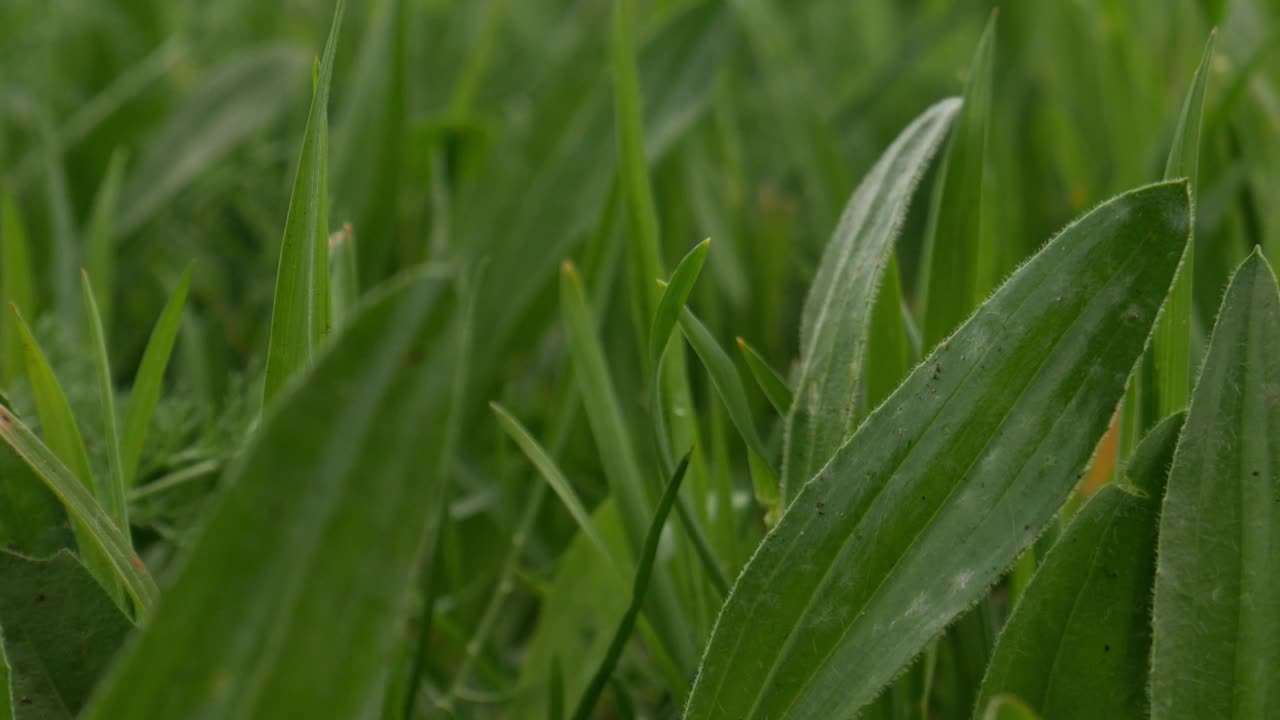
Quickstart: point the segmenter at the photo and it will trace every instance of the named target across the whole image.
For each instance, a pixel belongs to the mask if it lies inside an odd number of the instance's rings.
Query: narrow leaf
[[[130,489],[135,484],[139,461],[162,388],[164,377],[179,330],[192,275],[192,266],[188,266],[166,304],[152,331],[137,372],[127,408],[122,439],[123,470],[125,487]]]
[[[119,194],[125,166],[125,152],[118,149],[112,153],[106,172],[95,197],[85,237],[85,268],[94,280],[95,298],[105,335],[109,337],[113,317],[115,281],[114,263],[116,234],[115,229]]]
[[[1084,469],[1119,400],[1131,367],[1140,355],[1189,235],[1189,202],[1186,182],[1152,185],[1118,196],[1069,226],[1016,273],[953,337],[943,343],[861,427],[801,492],[743,570],[718,620],[686,713],[687,719],[849,717],[871,700],[930,640],[977,600],[1051,520]]]
[[[0,187],[0,295],[4,303],[35,313],[35,293],[33,288],[29,241],[19,209],[8,191]],[[0,384],[9,387],[25,373],[22,334],[14,320],[6,318],[0,325]]]
[[[53,718],[73,718],[86,701],[92,688],[133,626],[83,566],[66,550],[42,561],[0,550],[0,617],[4,656],[8,658],[15,720],[45,720]]]
[[[605,656],[578,704],[573,716],[574,720],[588,720],[606,685],[609,681],[639,616],[652,574],[659,541],[668,515],[679,494],[679,490],[689,463],[689,456],[687,453],[678,465],[659,502],[653,519],[648,530],[633,582],[631,602],[618,625]]]
[[[108,458],[109,474],[99,482],[98,494],[100,502],[117,527],[121,529],[127,542],[131,542],[126,501],[121,445],[117,422],[113,383],[104,329],[92,286],[87,273],[82,271],[82,290],[85,313],[89,327],[103,423],[103,436]]]
[[[312,100],[282,241],[272,315],[264,389],[264,406],[268,404],[293,374],[310,364],[319,343],[329,331],[330,317],[327,192],[328,117],[327,110],[337,39],[345,8],[345,0],[338,0]]]
[[[1160,320],[1153,341],[1153,355],[1158,382],[1159,412],[1162,416],[1186,407],[1192,380],[1190,365],[1191,320],[1193,309],[1194,236]],[[1198,160],[1204,100],[1216,33],[1210,35],[1180,112],[1164,174],[1166,180],[1187,176],[1191,182],[1193,202],[1198,190]]]
[[[791,407],[792,399],[791,391],[783,377],[773,369],[759,352],[742,338],[738,336],[736,343],[741,355],[751,374],[770,403],[780,415],[785,416]]]
[[[981,715],[981,720],[1041,720],[1026,704],[1016,697],[1007,695],[1000,695],[992,698]]]
[[[450,307],[441,299],[448,285],[419,276],[394,287],[369,304],[307,374],[268,411],[262,426],[226,479],[226,491],[204,525],[157,610],[113,665],[82,717],[87,719],[207,717],[266,718],[297,717],[362,717],[380,706],[392,655],[409,616],[417,568],[427,554],[443,479],[436,469],[445,440],[442,430],[455,369],[452,349],[431,340]]]
[[[875,293],[914,191],[961,105],[959,99],[947,99],[931,107],[903,131],[867,175],[850,200],[836,230],[823,255],[803,309],[800,337],[800,372],[794,387],[794,401],[786,418],[780,494],[785,508],[791,486],[799,487],[821,468],[857,425],[856,407]]]
[[[677,322],[705,262],[711,239],[707,239],[692,248],[679,263],[665,287],[652,321],[648,347],[650,364],[656,374],[663,353],[675,328]]]
[[[864,412],[868,412],[884,401],[908,374],[914,363],[904,315],[905,311],[898,263],[896,254],[891,254],[871,317],[866,368]]]
[[[1280,297],[1273,272],[1257,250],[1236,271],[1222,303],[1170,473],[1161,522],[1156,573],[1150,684],[1153,718],[1261,718],[1280,713],[1280,557],[1280,402],[1277,398],[1280,379]]]
[[[991,288],[983,285],[983,279],[993,275],[980,265],[992,259],[992,250],[983,246],[981,202],[988,128],[990,123],[997,16],[994,11],[980,40],[971,65],[964,95],[964,108],[958,118],[943,161],[933,199],[926,236],[920,286],[924,295],[921,302],[923,347],[929,350],[955,329],[987,295]]]
[[[1126,470],[1134,488],[1108,483],[1076,514],[1066,532],[1053,546],[999,638],[979,696],[978,707],[985,707],[1002,694],[1016,694],[1043,718],[1136,718],[1148,716],[1146,689],[1150,642],[1150,603],[1155,571],[1155,550],[1164,484],[1185,416],[1177,413],[1155,427],[1138,447]]]

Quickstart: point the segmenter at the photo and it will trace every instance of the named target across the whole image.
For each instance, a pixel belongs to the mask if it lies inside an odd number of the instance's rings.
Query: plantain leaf
[[[1166,294],[1189,233],[1189,189],[1185,181],[1148,186],[1114,198],[1066,228],[1019,271],[881,405],[798,496],[742,572],[717,622],[687,709],[686,718],[847,718],[868,703],[925,644],[978,599],[1051,519],[1076,482],[1105,429]]]
[[[1017,695],[1043,718],[1136,718],[1148,716],[1146,689],[1151,636],[1150,607],[1160,506],[1171,460],[1185,416],[1179,412],[1157,425],[1137,448],[1125,471],[1134,487],[1107,484],[1076,514],[1065,534],[1053,546],[999,638],[979,696],[978,707],[984,708],[1002,694]]]
[[[276,282],[264,387],[264,406],[268,404],[293,374],[310,363],[319,343],[329,333],[330,315],[327,190],[328,136],[328,103],[337,39],[345,8],[345,0],[338,0],[315,87],[285,225]]]
[[[863,374],[862,366],[875,293],[914,190],[961,104],[954,98],[933,105],[902,132],[868,174],[849,201],[833,237],[826,248],[812,286],[806,298],[801,323],[799,377],[793,386],[795,399],[785,420],[783,461],[780,489],[781,504],[786,507],[789,486],[802,484],[824,465],[857,425],[856,403]]]
[[[930,349],[955,329],[990,292],[995,273],[983,266],[994,261],[992,248],[984,246],[982,229],[981,202],[988,128],[990,121],[997,18],[998,14],[993,11],[976,50],[964,96],[964,109],[957,120],[955,131],[948,143],[935,191],[927,228],[921,274],[922,340],[924,349]]]
[[[1273,272],[1257,250],[1236,271],[1221,306],[1170,473],[1161,522],[1155,585],[1151,679],[1152,717],[1158,720],[1177,718],[1273,718],[1280,710],[1280,557],[1280,394],[1280,297]]]
[[[100,686],[83,717],[89,719],[203,717],[269,718],[290,717],[359,717],[380,706],[397,640],[409,615],[416,571],[426,555],[443,479],[436,469],[445,441],[443,428],[456,363],[451,348],[427,339],[445,323],[447,284],[419,275],[376,298],[320,357],[313,369],[269,408],[260,430],[226,479],[227,490],[209,517],[158,608]]]
[[[152,331],[137,372],[127,408],[122,438],[122,451],[125,487],[130,489],[135,483],[138,466],[161,390],[165,373],[179,329],[192,275],[192,266],[188,266],[166,304]]]
[[[1191,383],[1191,323],[1193,298],[1194,236],[1161,317],[1153,341],[1153,359],[1158,383],[1159,413],[1163,416],[1186,407]],[[1216,33],[1210,34],[1181,110],[1164,172],[1165,180],[1186,176],[1191,182],[1193,201],[1199,188],[1198,165],[1201,125],[1205,93]]]
[[[9,660],[14,720],[43,720],[74,717],[86,701],[92,688],[133,626],[99,584],[69,552],[61,551],[48,559],[38,560],[0,550],[0,621],[3,632],[3,654]]]

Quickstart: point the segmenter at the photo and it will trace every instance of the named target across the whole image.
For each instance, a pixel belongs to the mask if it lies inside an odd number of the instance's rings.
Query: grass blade
[[[921,271],[922,346],[929,350],[950,333],[985,299],[991,288],[985,284],[995,274],[983,268],[981,264],[994,261],[993,251],[983,245],[981,201],[988,130],[990,122],[997,19],[999,14],[993,12],[976,49],[964,95],[964,109],[960,114],[943,160],[929,218]]]
[[[906,326],[902,289],[897,256],[894,252],[884,274],[884,279],[872,312],[868,343],[870,350],[867,354],[865,384],[864,412],[874,409],[890,395],[907,375],[914,364],[913,354]]]
[[[448,284],[419,276],[394,287],[372,301],[301,379],[268,410],[262,426],[226,478],[226,490],[195,538],[160,606],[115,662],[82,716],[88,720],[115,718],[234,717],[239,718],[358,717],[381,705],[391,655],[409,615],[417,568],[428,552],[444,478],[436,470],[445,443],[444,420],[457,367],[453,351],[435,337],[452,305],[444,300]],[[334,598],[340,598],[344,622],[334,623]]]
[[[697,245],[680,261],[664,289],[653,318],[649,335],[649,361],[656,377],[660,361],[691,292],[705,262],[711,239],[706,239]]]
[[[1151,638],[1149,601],[1153,587],[1160,506],[1166,479],[1184,417],[1178,413],[1155,427],[1137,448],[1126,469],[1133,488],[1107,484],[1076,514],[1066,532],[1053,546],[999,638],[979,696],[978,707],[985,707],[1002,694],[1017,695],[1041,716],[1052,718],[1147,717],[1146,685]]]
[[[791,391],[783,377],[771,366],[757,350],[742,338],[738,336],[736,343],[741,355],[752,376],[766,398],[780,415],[785,416],[788,412],[792,403],[792,396]]]
[[[1280,408],[1275,395],[1280,379],[1280,297],[1273,272],[1257,250],[1235,273],[1221,306],[1170,473],[1161,521],[1155,588],[1150,693],[1153,719],[1274,717],[1280,706],[1280,613],[1280,555],[1275,552],[1280,536],[1276,507],[1280,494]]]
[[[109,475],[101,481],[98,493],[101,503],[118,528],[122,530],[126,540],[132,546],[130,537],[120,436],[118,429],[113,383],[105,335],[93,288],[87,272],[82,272],[82,290],[85,312],[89,328],[99,393],[99,400],[103,420],[104,440],[107,452]]]
[[[679,463],[660,500],[646,536],[635,574],[631,601],[616,630],[605,657],[580,700],[573,715],[574,720],[588,720],[606,685],[609,681],[634,627],[641,610],[653,570],[659,540],[668,515],[679,494],[679,490],[689,463],[688,454]]]
[[[147,617],[158,596],[158,589],[143,563],[130,549],[128,541],[82,481],[74,475],[52,450],[39,440],[29,428],[4,408],[0,406],[0,437],[20,455],[63,504],[72,518],[83,560],[101,584],[109,590],[116,586],[117,577],[134,601],[138,618]],[[94,567],[93,558],[103,558],[111,574],[105,577]]]
[[[786,417],[780,497],[784,508],[788,502],[789,487],[801,485],[823,466],[856,426],[856,403],[875,293],[917,184],[961,105],[954,98],[933,105],[902,132],[867,175],[850,200],[831,241],[826,248],[804,306],[800,333],[801,364],[794,390],[795,401]]]
[[[999,695],[993,697],[982,712],[981,720],[1040,720],[1039,716],[1017,697],[1008,695]]]
[[[104,331],[104,336],[109,337],[114,315],[115,274],[114,269],[115,241],[117,237],[115,230],[120,188],[124,172],[126,154],[117,148],[112,154],[95,198],[85,236],[85,268],[94,280],[95,298]]]
[[[939,632],[976,601],[1050,521],[1075,484],[1122,395],[1128,372],[1141,354],[1190,233],[1188,188],[1185,181],[1148,186],[1117,197],[1070,225],[1019,271],[877,409],[794,501],[745,567],[719,617],[686,712],[686,719],[848,717],[865,705]]]
[[[618,564],[616,560],[596,530],[589,513],[583,505],[572,485],[551,457],[519,421],[498,403],[492,401],[490,405],[504,431],[518,446],[561,500],[581,531],[603,556]]]
[[[6,189],[0,187],[0,299],[10,305],[23,308],[32,313],[36,310],[29,242],[21,214],[13,198]],[[16,323],[11,320],[0,323],[0,383],[10,388],[18,378],[25,374],[22,334]]]
[[[123,476],[126,490],[134,486],[141,455],[161,391],[164,377],[180,327],[182,315],[189,289],[193,268],[188,266],[166,304],[152,331],[137,372],[127,408],[122,440]]]
[[[329,331],[330,317],[327,192],[328,132],[328,104],[337,39],[345,8],[345,0],[338,0],[315,87],[284,230],[274,299],[264,389],[264,407],[268,404],[293,374],[310,364],[319,343]]]
[[[1167,305],[1160,319],[1153,342],[1153,356],[1158,383],[1159,411],[1161,417],[1186,407],[1192,381],[1190,365],[1191,320],[1193,297],[1194,248],[1195,242],[1193,237]],[[1199,188],[1198,179],[1199,149],[1204,100],[1216,33],[1211,33],[1181,109],[1164,173],[1165,180],[1184,176],[1191,180],[1193,202]]]

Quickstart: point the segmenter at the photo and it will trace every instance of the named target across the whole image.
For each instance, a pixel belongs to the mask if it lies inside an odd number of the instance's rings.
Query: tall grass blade
[[[450,310],[444,283],[416,276],[373,299],[298,383],[268,410],[260,430],[227,475],[226,490],[193,542],[160,606],[108,672],[82,717],[88,719],[197,717],[358,717],[381,705],[393,649],[409,615],[417,568],[428,551],[443,479],[436,471],[445,442],[443,425],[456,369],[454,353],[434,336]]]
[[[826,248],[803,309],[800,337],[800,371],[794,386],[794,400],[786,417],[780,497],[784,508],[788,502],[789,488],[799,486],[821,468],[856,426],[859,387],[876,292],[915,188],[961,106],[960,100],[948,99],[932,106],[903,131],[873,167],[849,201],[835,233]]]
[[[193,267],[188,266],[168,300],[152,331],[138,369],[126,411],[122,440],[123,476],[125,489],[134,487],[141,455],[162,388],[164,377],[180,327],[182,315],[190,285]]]
[[[114,314],[115,278],[115,243],[117,236],[115,231],[119,194],[124,172],[126,155],[123,150],[118,149],[112,153],[106,172],[95,197],[84,239],[85,268],[94,280],[95,301],[99,309],[105,337],[110,337]]]
[[[1151,639],[1149,602],[1154,580],[1159,515],[1165,482],[1185,415],[1175,414],[1156,426],[1140,444],[1125,468],[1131,487],[1108,483],[1075,516],[1064,535],[1055,543],[1000,636],[979,695],[978,707],[985,707],[1002,694],[1017,695],[1043,718],[1147,717],[1147,673]]]
[[[749,371],[768,401],[781,416],[786,416],[792,404],[792,393],[785,380],[765,359],[762,354],[742,338],[738,336],[735,340],[741,356]]]
[[[99,401],[103,422],[103,436],[108,462],[108,475],[100,480],[98,494],[101,503],[131,546],[130,527],[125,497],[126,489],[124,477],[121,443],[117,419],[114,389],[109,357],[103,325],[93,289],[87,272],[82,272],[82,292],[99,392]]]
[[[327,188],[328,140],[328,105],[337,40],[345,8],[345,0],[338,0],[315,87],[286,221],[280,255],[273,308],[264,387],[264,406],[268,405],[290,377],[310,363],[319,343],[330,330]]]
[[[865,705],[938,633],[974,603],[1052,519],[1083,471],[1123,392],[1130,369],[1141,354],[1190,233],[1188,188],[1185,181],[1148,186],[1117,197],[1070,225],[1012,277],[956,334],[942,344],[862,426],[800,493],[743,570],[719,618],[686,711],[686,719],[848,717]]]
[[[1273,717],[1280,709],[1280,557],[1275,550],[1280,542],[1280,434],[1280,404],[1275,397],[1280,381],[1280,296],[1272,270],[1256,250],[1235,273],[1222,304],[1174,459],[1162,513],[1156,570],[1150,691],[1153,719]]]

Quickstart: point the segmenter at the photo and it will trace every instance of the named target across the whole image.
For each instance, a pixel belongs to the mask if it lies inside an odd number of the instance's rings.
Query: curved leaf
[[[1161,522],[1155,588],[1151,682],[1152,717],[1158,720],[1177,718],[1273,718],[1280,709],[1280,533],[1280,339],[1280,300],[1274,275],[1257,251],[1237,270],[1224,298],[1170,474]]]
[[[856,400],[863,374],[862,363],[876,290],[916,187],[961,104],[955,98],[936,103],[904,130],[875,165],[852,196],[824,253],[803,309],[800,339],[800,371],[794,387],[794,400],[786,417],[780,494],[784,508],[788,500],[788,487],[803,483],[822,467],[855,427]]]
[[[687,710],[686,718],[850,718],[944,627],[975,602],[1049,522],[1078,479],[1121,396],[1130,369],[1140,355],[1189,235],[1189,202],[1186,182],[1152,185],[1114,198],[1068,227],[1022,268],[875,411],[814,479],[807,484],[745,568],[719,617]]]
[[[269,410],[257,435],[226,479],[227,488],[149,622],[119,658],[86,710],[83,718],[284,717],[360,717],[380,703],[396,642],[409,613],[416,572],[427,552],[443,478],[435,469],[445,442],[444,422],[454,373],[454,355],[446,346],[426,343],[450,307],[441,299],[447,284],[420,277],[389,291],[357,316],[311,371]]]
[[[1146,692],[1150,638],[1150,606],[1160,505],[1168,471],[1185,415],[1176,413],[1153,429],[1138,447],[1126,470],[1136,489],[1110,484],[1101,489],[1075,516],[1065,534],[1053,546],[999,638],[979,696],[978,707],[983,708],[1002,694],[1015,694],[1046,719],[1137,718],[1148,715]]]

